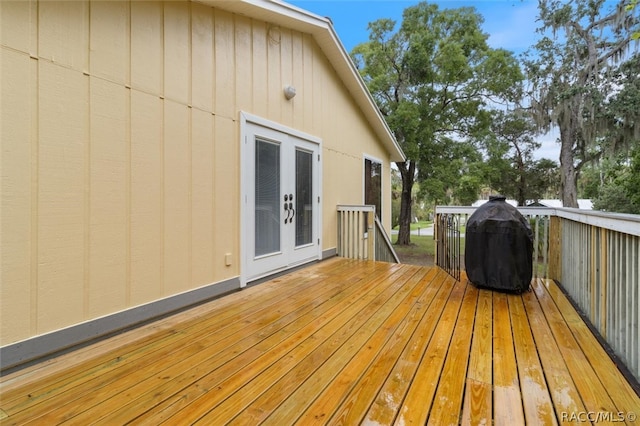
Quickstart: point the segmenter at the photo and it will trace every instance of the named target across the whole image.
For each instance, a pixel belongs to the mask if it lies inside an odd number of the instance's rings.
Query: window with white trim
[[[376,216],[382,221],[382,163],[378,161],[368,158],[364,158],[364,203],[368,205],[374,205],[376,208]]]

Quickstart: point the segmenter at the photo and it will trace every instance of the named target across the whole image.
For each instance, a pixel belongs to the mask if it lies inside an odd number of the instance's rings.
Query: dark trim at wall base
[[[335,247],[333,248],[332,248],[325,250],[322,251],[322,256],[321,260],[324,260],[337,255],[337,248]]]
[[[0,348],[0,376],[5,375],[45,359],[50,358],[91,343],[160,318],[197,305],[240,289],[240,279],[236,277],[228,280],[209,285],[184,293],[173,296],[67,328],[31,338],[27,340],[8,345]]]

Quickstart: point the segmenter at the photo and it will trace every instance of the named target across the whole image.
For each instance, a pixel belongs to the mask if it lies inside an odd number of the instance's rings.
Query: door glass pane
[[[271,142],[256,140],[255,147],[255,256],[259,256],[280,251],[280,145]]]
[[[313,155],[309,152],[296,149],[295,169],[296,173],[295,180],[296,184],[295,203],[296,207],[295,222],[295,231],[296,246],[308,244],[312,242],[312,220],[313,210],[312,163]]]
[[[382,170],[382,165],[379,163],[365,158],[365,174],[364,178],[365,188],[365,204],[370,205],[374,205],[376,208],[376,216],[381,220],[382,188],[381,184]]]

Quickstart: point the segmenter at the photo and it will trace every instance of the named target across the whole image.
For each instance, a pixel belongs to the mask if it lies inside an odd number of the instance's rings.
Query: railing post
[[[366,222],[367,230],[367,242],[366,240],[367,248],[367,254],[366,259],[371,260],[377,260],[375,257],[375,238],[374,225],[375,211],[370,211],[368,212],[364,212],[367,218]]]
[[[608,261],[608,232],[605,228],[600,228],[600,243],[601,245],[599,254],[600,256],[599,260],[600,284],[600,332],[606,340],[607,337],[608,297],[607,281],[608,271]]]
[[[550,216],[549,243],[549,259],[548,278],[553,279],[557,281],[561,281],[562,271],[561,253],[562,249],[562,220],[556,216]]]
[[[439,221],[440,213],[436,212],[434,215],[433,229],[434,249],[434,259],[437,261],[439,253],[439,246],[438,242],[439,242],[438,236],[440,231],[439,230],[439,225],[438,227]]]

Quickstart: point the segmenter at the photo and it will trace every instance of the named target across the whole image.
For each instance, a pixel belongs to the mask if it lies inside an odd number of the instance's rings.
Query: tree
[[[620,0],[613,11],[604,14],[605,0],[578,0],[571,2],[556,0],[539,0],[540,19],[542,23],[541,32],[552,31],[553,37],[544,36],[527,56],[524,62],[529,80],[532,84],[532,108],[541,131],[549,131],[553,125],[558,127],[560,138],[561,195],[564,206],[577,207],[577,182],[580,169],[586,164],[601,156],[607,144],[606,133],[611,123],[606,111],[607,98],[617,90],[613,82],[613,69],[627,57],[634,30],[638,24],[637,9],[625,8],[625,0]]]
[[[629,2],[625,7],[627,12],[632,13],[635,11],[637,6],[638,8],[639,0],[629,0]],[[637,29],[639,30],[633,32],[631,36],[633,40],[639,40],[640,38],[640,29]]]
[[[612,74],[612,84],[617,90],[607,98],[605,116],[608,123],[606,137],[609,142],[604,146],[606,155],[615,156],[620,153],[627,153],[635,147],[640,141],[640,71],[640,54],[636,54],[621,64]]]
[[[535,201],[546,198],[557,198],[559,191],[558,183],[559,181],[559,171],[558,164],[552,160],[543,158],[535,161],[532,165],[530,172],[528,199]]]
[[[595,189],[596,194],[593,197],[593,209],[622,213],[640,214],[640,146],[633,151],[631,156],[623,155],[619,155],[617,159],[608,159],[600,164],[598,168],[600,176],[600,185]]]
[[[491,131],[482,142],[485,153],[483,161],[479,166],[482,170],[483,182],[506,197],[515,199],[520,206],[525,205],[527,201],[537,201],[548,196],[553,197],[557,196],[556,182],[558,181],[558,166],[554,161],[547,159],[535,159],[534,154],[541,144],[533,138],[536,134],[536,126],[527,110],[517,109],[510,111],[495,111],[491,127]]]
[[[418,171],[418,181],[420,185],[420,197],[433,205],[444,204],[469,204],[476,200],[481,184],[480,180],[481,174],[476,167],[482,160],[481,153],[473,144],[467,141],[457,141],[442,135],[432,146],[438,150],[427,156],[423,151],[421,164],[428,164],[430,167],[420,167]],[[469,197],[474,198],[470,203]]]
[[[584,198],[593,198],[595,209],[631,213],[639,213],[640,199],[640,181],[637,177],[640,170],[640,113],[640,55],[635,55],[620,65],[614,73],[612,79],[617,91],[606,100],[606,117],[609,123],[605,136],[606,144],[602,144],[603,157],[586,165],[582,170],[579,181],[579,190]]]
[[[628,198],[631,204],[635,206],[634,214],[640,214],[640,146],[634,150],[632,154],[629,169],[629,171],[625,180],[622,184],[626,195]]]
[[[461,177],[458,187],[455,192],[455,198],[458,200],[457,204],[462,205],[472,205],[478,199],[478,195],[482,187],[482,182],[481,177],[477,174],[467,174]]]
[[[540,147],[540,143],[534,139],[535,131],[535,125],[522,109],[508,112],[499,111],[495,112],[489,139],[492,149],[488,150],[494,164],[505,163],[499,168],[501,172],[497,181],[492,182],[492,186],[497,187],[502,194],[515,199],[519,206],[523,206],[530,197],[533,178],[532,170],[534,161],[534,151]]]
[[[482,17],[472,8],[449,9],[441,10],[435,5],[423,2],[404,10],[402,23],[397,30],[394,20],[382,19],[369,24],[369,41],[356,46],[351,55],[394,135],[406,154],[408,161],[396,163],[402,179],[398,244],[409,244],[412,198],[412,189],[419,172],[429,191],[437,190],[431,184],[437,181],[432,174],[452,166],[450,157],[458,152],[450,147],[487,128],[489,122],[486,103],[491,96],[511,94],[522,76],[516,61],[510,52],[488,48],[487,37],[481,30]]]

